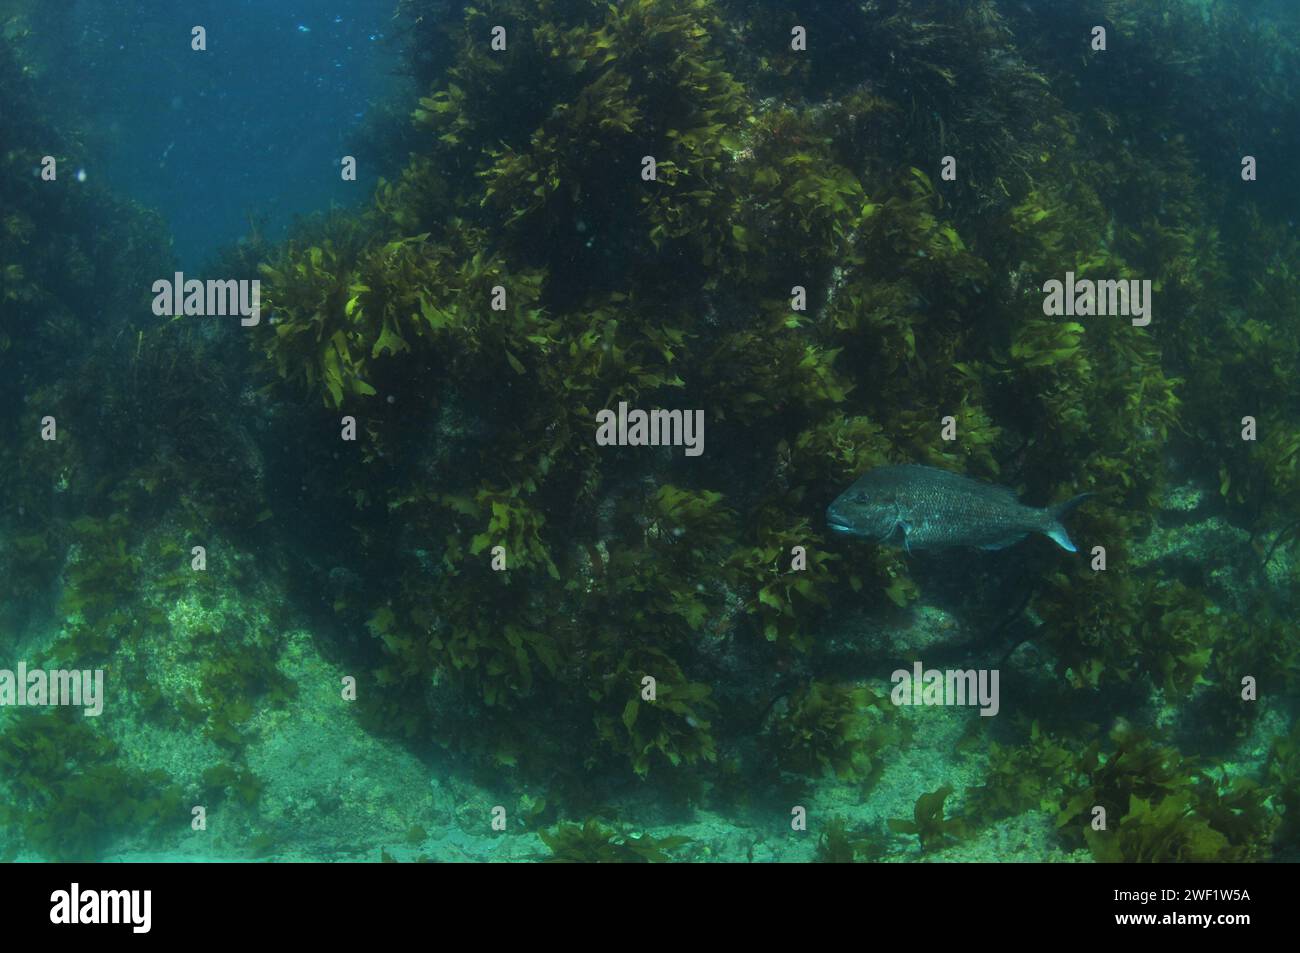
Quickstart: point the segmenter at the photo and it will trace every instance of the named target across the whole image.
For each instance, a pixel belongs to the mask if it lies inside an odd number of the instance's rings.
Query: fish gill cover
[[[0,680],[0,850],[9,858],[553,859],[562,861],[987,859],[1295,860],[1300,783],[1297,527],[1300,516],[1300,250],[1294,230],[1300,60],[1295,14],[1227,2],[828,0],[791,7],[776,0],[400,0],[391,27],[413,94],[385,105],[351,154],[358,205],[303,219],[282,242],[256,230],[181,276],[161,218],[96,178],[97,116],[60,108],[37,3],[0,4]],[[1006,487],[1034,506],[1095,493],[1068,521],[1076,555],[1035,537],[1002,552],[915,553],[833,533],[825,508],[863,473],[917,463]],[[102,716],[31,698],[22,670],[101,671],[108,687]],[[185,280],[260,282],[260,312],[213,317]],[[214,57],[238,23],[211,15],[202,50],[186,23],[168,56]],[[341,180],[343,154],[323,156],[305,174]],[[285,21],[285,32],[308,44],[326,29]],[[130,13],[99,29],[133,35]]]

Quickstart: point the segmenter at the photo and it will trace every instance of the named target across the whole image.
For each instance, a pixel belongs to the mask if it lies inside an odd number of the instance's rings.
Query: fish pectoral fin
[[[908,522],[904,520],[899,520],[896,528],[902,530],[904,548],[907,553],[911,555],[909,536],[912,525]]]
[[[889,530],[877,539],[877,543],[884,545],[894,543],[897,538],[901,536],[901,544],[910,554],[910,549],[908,537],[908,533],[911,527],[910,523],[900,520],[896,520]]]

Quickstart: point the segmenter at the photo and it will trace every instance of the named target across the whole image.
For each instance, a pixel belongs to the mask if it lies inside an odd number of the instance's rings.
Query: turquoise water
[[[1300,21],[1289,3],[859,0],[789,6],[773,0],[555,0],[53,4],[6,0],[0,10],[0,850],[6,860],[780,862],[1296,860],[1299,782],[1300,260],[1291,159],[1300,145]]]

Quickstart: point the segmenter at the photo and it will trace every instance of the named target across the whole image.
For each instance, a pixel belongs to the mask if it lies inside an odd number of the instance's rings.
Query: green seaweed
[[[583,824],[571,823],[561,824],[549,830],[540,831],[539,836],[552,853],[543,860],[555,863],[660,863],[673,861],[672,852],[689,844],[691,839],[683,836],[652,837],[644,832],[615,829],[589,819]]]
[[[954,789],[946,784],[935,791],[920,796],[915,803],[912,820],[891,819],[888,823],[890,829],[897,833],[916,835],[922,850],[927,852],[947,846],[966,836],[969,828],[964,818],[944,818],[944,804]]]
[[[799,686],[774,714],[764,745],[780,770],[798,776],[814,777],[830,773],[840,779],[865,781],[869,786],[883,768],[883,752],[906,740],[907,732],[899,722],[897,711],[889,701],[866,687],[812,681]]]

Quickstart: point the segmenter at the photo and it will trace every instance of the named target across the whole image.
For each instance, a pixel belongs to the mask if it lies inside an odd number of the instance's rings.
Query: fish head
[[[849,488],[832,502],[826,513],[827,524],[832,532],[868,538],[881,542],[889,540],[895,533],[901,522],[899,505],[896,500],[885,495],[871,494],[862,488],[855,486]]]

